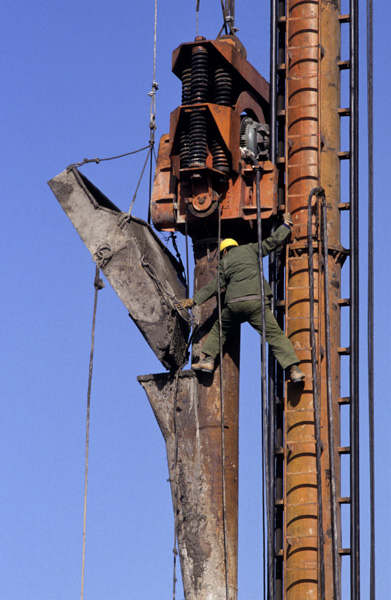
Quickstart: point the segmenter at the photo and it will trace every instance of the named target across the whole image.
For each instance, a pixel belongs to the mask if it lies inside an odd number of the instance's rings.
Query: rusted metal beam
[[[320,587],[319,539],[317,535],[318,501],[314,422],[313,384],[311,373],[309,305],[307,202],[312,188],[322,186],[326,193],[329,246],[344,254],[340,241],[340,215],[339,211],[340,183],[340,117],[338,112],[340,97],[340,75],[338,62],[340,54],[340,40],[339,3],[322,0],[287,0],[286,97],[286,208],[294,216],[293,239],[287,250],[286,328],[307,376],[303,388],[288,384],[286,398],[285,441],[285,516],[284,599],[322,598]],[[315,282],[315,321],[321,428],[322,452],[321,468],[324,539],[325,598],[335,598],[331,530],[331,503],[329,481],[330,460],[328,438],[326,362],[324,358],[325,334],[323,271],[318,233],[319,215],[313,216],[312,231],[316,246],[314,258]],[[340,297],[341,263],[330,251],[328,259],[330,287],[331,346],[334,350],[331,360],[336,467],[339,474],[339,459],[337,448],[339,437],[340,362],[337,349],[340,345]],[[341,495],[337,481],[337,495]]]
[[[164,367],[170,370],[178,368],[186,362],[187,344],[190,329],[188,315],[177,303],[186,296],[186,287],[179,265],[147,223],[134,217],[123,218],[124,214],[82,174],[75,167],[64,171],[49,181],[49,185],[65,212],[72,222],[96,263],[101,269],[127,309],[129,314]]]
[[[220,404],[218,398],[206,400],[204,390],[210,387],[213,376],[197,375],[192,371],[180,372],[179,378],[165,374],[139,376],[138,380],[146,392],[166,443],[167,455],[183,583],[186,600],[225,600],[226,594],[224,532],[222,520],[222,464],[220,426],[221,421]],[[237,410],[230,410],[231,402],[225,416],[226,445],[225,474],[230,524],[227,546],[229,585],[229,599],[234,600],[237,596],[236,566],[237,544],[237,526],[231,529],[232,521],[231,506],[237,502]]]

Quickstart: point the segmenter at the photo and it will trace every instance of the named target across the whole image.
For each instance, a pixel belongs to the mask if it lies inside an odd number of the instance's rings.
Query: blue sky
[[[45,183],[71,163],[94,157],[110,157],[148,145],[150,92],[152,80],[154,2],[37,0],[33,2],[4,0],[0,9],[2,90],[0,102],[2,121],[1,150],[1,252],[3,257],[2,316],[2,395],[0,425],[1,486],[0,503],[0,599],[5,600],[67,600],[80,596],[83,511],[86,401],[95,269],[90,255]],[[172,594],[173,520],[164,442],[143,391],[136,380],[136,376],[163,370],[108,284],[99,294],[91,415],[85,592],[85,600],[170,598]],[[389,195],[388,141],[391,137],[389,110],[385,108],[390,92],[390,77],[383,67],[389,43],[390,4],[382,0],[375,5],[375,334],[377,525],[377,597],[386,598],[391,584],[388,545],[391,529],[387,500],[391,495],[389,471],[390,387],[389,376],[391,328],[389,315],[390,275],[389,225],[391,218]],[[259,350],[259,337],[245,326],[242,338],[239,600],[254,600],[262,595],[262,555],[260,509],[260,381],[252,376],[258,365],[253,357]],[[361,198],[360,221],[361,245],[361,366],[362,598],[368,597],[368,477],[366,367],[366,201],[365,3],[361,3]],[[196,33],[195,0],[171,0],[158,6],[157,83],[157,137],[168,131],[170,111],[180,104],[180,83],[171,72],[171,51],[181,43],[193,40]],[[250,61],[268,80],[269,72],[269,2],[250,3],[237,0],[236,23]],[[146,156],[141,155],[84,167],[83,172],[124,211],[128,209]],[[220,1],[200,2],[199,35],[215,38],[222,24]],[[144,219],[147,214],[147,181],[137,196],[133,214]]]

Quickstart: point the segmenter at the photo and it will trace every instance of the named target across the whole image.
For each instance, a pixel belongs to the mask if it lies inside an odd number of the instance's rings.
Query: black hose
[[[313,256],[312,227],[312,200],[313,196],[319,193],[322,188],[313,188],[309,194],[308,203],[308,248],[310,307],[310,335],[313,385],[313,394],[316,452],[317,485],[318,497],[318,532],[319,554],[320,595],[321,600],[325,600],[325,581],[324,548],[323,509],[322,491],[321,456],[321,441],[320,414],[317,371],[316,342],[314,320],[314,279]]]

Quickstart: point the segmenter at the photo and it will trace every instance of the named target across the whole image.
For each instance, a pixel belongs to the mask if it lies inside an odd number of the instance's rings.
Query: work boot
[[[191,366],[193,370],[200,370],[206,372],[212,373],[214,370],[215,365],[215,361],[213,357],[207,355],[203,355],[205,356],[197,363],[193,363]]]
[[[292,383],[296,383],[301,381],[305,378],[305,374],[301,371],[297,364],[293,364],[289,369],[289,376]]]

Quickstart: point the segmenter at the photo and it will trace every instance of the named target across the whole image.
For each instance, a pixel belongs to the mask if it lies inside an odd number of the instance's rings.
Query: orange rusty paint
[[[255,183],[254,169],[241,159],[241,116],[246,114],[264,124],[268,109],[268,84],[244,57],[245,52],[236,38],[224,38],[217,40],[207,40],[198,36],[195,42],[182,45],[173,52],[173,71],[182,79],[183,68],[190,69],[193,50],[202,48],[202,54],[207,55],[206,63],[201,68],[208,69],[210,79],[222,64],[231,78],[232,92],[231,105],[197,101],[197,97],[187,79],[185,99],[188,103],[178,107],[170,114],[170,133],[163,137],[160,143],[150,210],[153,224],[158,230],[171,231],[178,230],[184,232],[186,223],[190,225],[189,234],[193,236],[197,226],[203,227],[199,220],[207,218],[216,221],[218,203],[220,203],[222,222],[234,220],[243,222],[256,220]],[[272,163],[265,161],[262,165],[261,192],[261,216],[265,220],[277,212],[277,171]],[[198,137],[201,141],[201,150],[197,149],[196,158],[184,160],[183,155],[191,152],[191,116],[195,111],[205,122]]]
[[[229,600],[235,600],[237,595],[238,502],[239,420],[239,365],[240,329],[224,347],[223,369],[225,416],[224,422],[225,470],[227,541],[227,549],[229,592]],[[221,446],[221,415],[220,364],[213,374],[199,373],[199,428],[203,443],[208,449],[208,483],[212,509],[212,518],[215,520],[219,539],[223,540],[223,508]],[[194,248],[195,267],[194,276],[194,291],[196,292],[213,278],[217,269],[217,244],[206,241],[197,243]],[[210,320],[216,317],[216,299],[214,298],[200,306],[200,326],[195,335],[193,346],[193,355],[199,356],[206,336],[210,329]],[[216,573],[216,577],[225,572],[224,557],[224,548],[221,547],[221,573]]]
[[[285,519],[284,534],[284,600],[320,599],[319,576],[319,542],[317,535],[318,498],[316,480],[316,465],[310,337],[307,210],[309,194],[314,187],[321,186],[325,189],[327,202],[329,242],[330,248],[340,249],[340,226],[338,206],[340,199],[340,171],[338,154],[340,143],[339,119],[338,115],[340,80],[337,62],[340,52],[340,25],[338,19],[339,5],[325,0],[287,0],[286,99],[286,206],[293,218],[292,241],[287,248],[286,331],[300,359],[306,377],[303,388],[288,383],[286,390],[284,504]],[[326,365],[323,350],[325,346],[325,329],[323,276],[322,261],[317,258],[322,246],[319,241],[319,218],[315,205],[313,211],[312,233],[314,237],[315,323],[321,430],[323,450],[321,459],[325,574],[325,598],[334,599],[333,583],[331,525],[331,502],[328,476],[330,465],[328,434]],[[339,419],[337,398],[340,394],[340,367],[337,349],[340,345],[340,317],[338,303],[340,295],[340,262],[329,253],[330,296],[332,365],[332,391],[334,402],[335,438],[339,440]],[[335,469],[339,475],[339,463]]]

